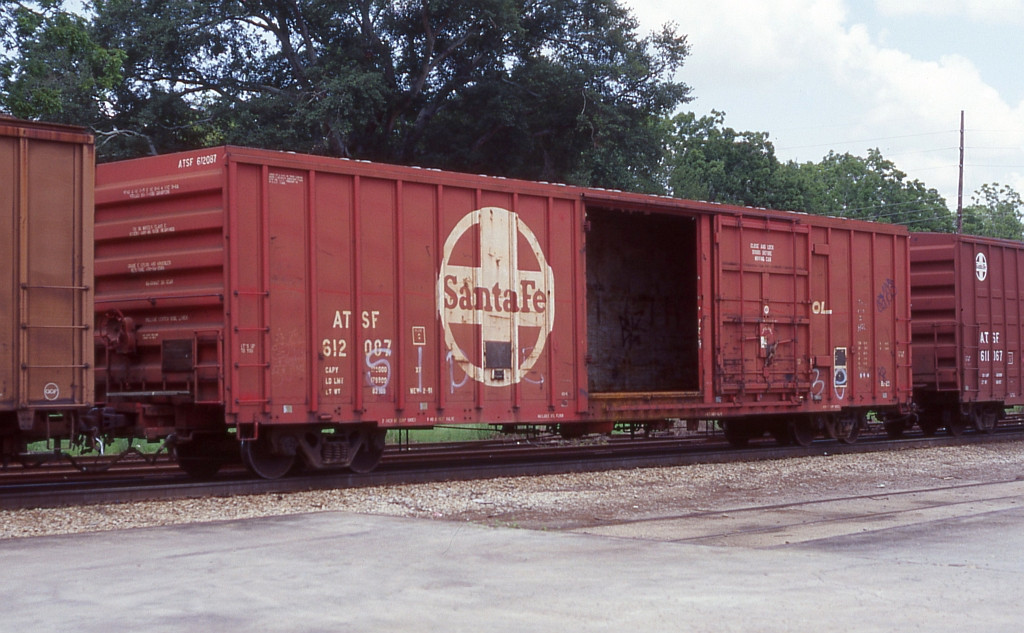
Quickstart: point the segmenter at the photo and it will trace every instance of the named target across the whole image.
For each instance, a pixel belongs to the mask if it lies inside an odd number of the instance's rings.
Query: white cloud
[[[965,18],[975,21],[995,24],[1016,23],[1024,23],[1024,0],[876,0],[876,9],[884,16],[920,16]]]
[[[951,206],[955,206],[959,114],[965,109],[968,127],[965,196],[985,182],[1000,181],[1024,193],[1024,103],[1012,104],[984,80],[975,62],[961,53],[940,55],[932,59],[917,58],[897,40],[885,39],[869,23],[853,23],[845,0],[693,0],[672,9],[650,0],[628,0],[646,29],[673,20],[689,38],[693,49],[680,78],[692,86],[697,100],[691,108],[701,114],[714,109],[727,112],[726,124],[738,129],[770,132],[781,159],[817,160],[830,149],[864,156],[868,148],[877,147],[911,177],[940,190]],[[880,13],[939,11],[958,19],[1023,19],[1024,0],[876,0]]]

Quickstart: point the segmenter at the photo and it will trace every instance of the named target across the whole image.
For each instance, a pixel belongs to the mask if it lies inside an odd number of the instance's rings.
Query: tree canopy
[[[917,231],[952,231],[953,220],[945,201],[935,189],[926,187],[920,180],[908,180],[905,173],[896,168],[895,164],[884,158],[878,149],[869,149],[867,158],[829,152],[820,163],[799,165],[798,169],[811,171],[822,186],[817,194],[809,200],[808,212],[900,224]]]
[[[0,0],[0,108],[20,117],[83,125],[94,130],[100,161],[228,143],[602,187],[903,224],[914,230],[952,231],[954,220],[943,197],[920,181],[910,179],[875,148],[864,157],[830,152],[819,162],[780,162],[767,132],[739,131],[727,126],[722,111],[701,117],[679,109],[693,97],[678,75],[690,51],[686,38],[671,25],[644,37],[631,13],[616,0],[216,0],[200,3],[189,0]],[[992,184],[981,187],[964,213],[964,232],[1022,239],[1022,197],[1009,187]]]
[[[963,233],[1018,240],[1024,239],[1024,225],[1021,220],[1024,213],[1024,201],[1019,193],[1010,187],[995,183],[983,185],[972,197],[972,204],[963,209]]]
[[[21,2],[0,0],[6,18],[24,27],[6,44],[17,53],[5,62],[0,95],[7,109],[27,102],[24,93],[53,67],[71,77],[86,59],[95,58],[94,80],[70,87],[50,104],[33,104],[17,112],[88,125],[98,134],[100,158],[118,158],[217,143],[230,143],[638,190],[656,190],[661,144],[658,121],[689,99],[690,88],[674,78],[689,52],[686,39],[667,26],[658,34],[640,37],[634,17],[615,0],[210,0],[92,0],[88,20],[65,12],[61,1]],[[70,20],[82,46],[66,52],[55,38],[59,20]],[[86,112],[71,103],[97,103]]]
[[[1,48],[16,53],[0,57],[0,98],[5,109],[15,116],[28,119],[42,119],[88,126],[103,115],[105,98],[122,80],[121,67],[124,57],[121,51],[104,49],[96,45],[89,32],[90,26],[85,18],[62,10],[60,2],[50,1],[36,3],[35,8],[23,3],[0,0],[0,25],[4,34]]]
[[[678,114],[670,121],[666,161],[668,184],[673,194],[678,197],[752,206],[774,206],[774,179],[781,167],[766,132],[739,132],[724,125],[725,113],[714,111],[711,115],[697,118],[695,114],[687,112]]]
[[[952,231],[952,219],[943,197],[917,180],[910,180],[876,149],[869,150],[867,158],[831,152],[818,163],[782,163],[776,158],[773,146],[765,132],[738,131],[726,126],[724,113],[715,112],[699,119],[692,113],[678,114],[669,124],[665,164],[667,183],[673,195],[720,202],[904,224],[914,230]]]

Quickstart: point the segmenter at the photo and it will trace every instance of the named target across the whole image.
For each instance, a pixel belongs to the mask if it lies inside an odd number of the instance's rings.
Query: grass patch
[[[501,435],[492,424],[473,424],[460,426],[441,426],[428,429],[393,429],[388,431],[387,438],[387,444],[413,443],[460,442],[495,438]]]
[[[74,456],[83,455],[95,455],[99,452],[72,445],[67,439],[56,439],[52,440],[35,442],[28,444],[27,453],[50,453],[57,452],[66,453]],[[146,454],[156,453],[163,445],[163,441],[156,441],[152,442],[144,440],[124,438],[118,438],[103,446],[103,454],[117,454],[122,453],[133,447],[139,451]]]

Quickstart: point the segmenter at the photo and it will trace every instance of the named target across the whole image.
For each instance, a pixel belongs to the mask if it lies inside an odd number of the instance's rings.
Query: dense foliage
[[[19,54],[5,66],[2,88],[4,105],[17,114],[88,124],[99,134],[101,158],[123,157],[215,143],[231,143],[524,177],[647,190],[655,189],[660,145],[658,121],[689,98],[689,87],[673,79],[688,53],[687,40],[668,27],[655,36],[639,37],[635,19],[614,0],[210,0],[93,0],[90,21],[64,14],[59,2],[14,3],[3,0],[8,20],[26,25],[7,45]],[[96,73],[102,81],[70,86],[52,100],[68,105],[27,101],[22,95],[52,67],[72,70],[87,54],[120,63]],[[83,46],[63,61],[54,33],[56,21],[71,19]],[[103,104],[86,111],[71,105],[88,101]]]
[[[665,161],[667,186],[673,195],[734,204],[765,207],[900,224],[913,231],[954,231],[955,217],[939,193],[918,180],[911,180],[877,149],[869,149],[867,158],[830,152],[818,163],[782,163],[776,157],[767,133],[735,130],[726,126],[724,113],[715,112],[699,119],[693,113],[682,113],[671,119],[667,127]],[[1024,236],[1024,201],[1012,187],[986,183],[973,195],[973,203],[963,211],[963,232],[971,234],[1022,240]]]
[[[0,99],[4,109],[17,117],[87,125],[99,121],[103,115],[106,98],[122,81],[121,66],[124,60],[123,51],[98,47],[91,37],[89,22],[81,16],[61,11],[61,3],[53,0],[36,3],[36,8],[30,8],[22,3],[0,0],[0,27],[3,33],[0,52],[7,50],[8,54],[0,56]]]
[[[963,233],[1019,240],[1024,239],[1024,225],[1021,218],[1024,213],[1024,201],[1019,193],[1010,187],[996,184],[984,184],[972,198],[972,205],[963,208]]]
[[[808,201],[807,210],[814,213],[902,224],[914,230],[949,231],[953,229],[953,220],[945,201],[935,189],[926,187],[920,180],[907,180],[906,174],[895,167],[893,163],[883,157],[878,149],[869,149],[867,158],[829,152],[820,163],[799,165],[797,169],[809,171],[821,186]]]

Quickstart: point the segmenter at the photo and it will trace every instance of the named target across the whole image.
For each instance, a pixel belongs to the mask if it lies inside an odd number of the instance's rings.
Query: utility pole
[[[961,109],[960,126],[959,165],[958,193],[957,206],[956,233],[962,234],[963,192],[964,153],[964,138],[965,134],[964,129],[964,111]]]

